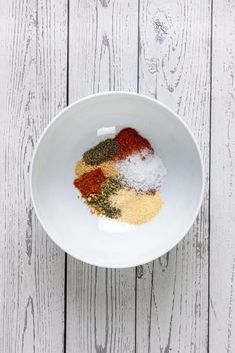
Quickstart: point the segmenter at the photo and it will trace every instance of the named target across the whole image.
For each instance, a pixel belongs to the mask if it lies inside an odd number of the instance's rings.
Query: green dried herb
[[[84,160],[86,164],[93,165],[97,165],[104,162],[111,160],[113,155],[119,152],[119,148],[117,142],[113,139],[109,138],[101,142],[97,145],[84,153],[83,156],[83,160]]]
[[[121,213],[119,209],[116,208],[111,205],[107,196],[106,195],[98,194],[94,194],[87,198],[85,202],[91,207],[102,214],[110,218],[117,218],[119,217]]]
[[[101,193],[108,196],[115,193],[121,189],[122,185],[118,178],[110,177],[111,178],[107,178],[102,184],[101,189]]]
[[[120,209],[119,209],[115,207],[110,204],[109,197],[111,194],[115,194],[117,191],[121,189],[121,184],[119,180],[115,178],[108,178],[103,182],[100,193],[95,194],[91,195],[87,198],[85,202],[91,207],[106,216],[113,219],[120,217],[121,213]]]

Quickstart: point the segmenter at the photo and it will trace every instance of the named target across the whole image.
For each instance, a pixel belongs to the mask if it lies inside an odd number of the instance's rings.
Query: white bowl
[[[149,262],[167,252],[178,243],[189,230],[197,215],[202,201],[204,184],[203,167],[199,150],[193,135],[183,121],[171,110],[157,101],[139,94],[124,92],[110,92],[94,95],[81,99],[62,111],[48,126],[42,135],[35,150],[31,166],[30,181],[31,196],[36,213],[42,225],[53,241],[67,253],[80,260],[98,266],[118,268],[134,266]],[[78,190],[73,187],[75,162],[81,158],[84,151],[98,143],[97,133],[104,127],[112,127],[118,130],[122,127],[132,127],[149,140],[167,168],[167,175],[161,192],[164,202],[163,208],[153,221],[143,225],[133,226],[117,221],[91,215],[89,209],[78,197]]]

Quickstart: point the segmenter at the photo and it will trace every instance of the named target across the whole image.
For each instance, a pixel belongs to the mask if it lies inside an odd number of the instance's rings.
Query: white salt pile
[[[148,152],[150,151],[146,149],[140,152],[129,156],[125,160],[117,161],[117,167],[123,179],[123,183],[129,187],[134,188],[139,191],[143,191],[145,192],[149,191],[153,191],[159,190],[163,183],[165,177],[167,173],[166,169],[163,163],[159,157],[154,153]]]

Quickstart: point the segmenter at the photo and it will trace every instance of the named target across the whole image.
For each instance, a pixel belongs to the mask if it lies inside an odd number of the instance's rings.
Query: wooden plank
[[[235,171],[235,86],[234,78],[235,70],[235,49],[234,45],[235,39],[235,5],[234,1],[219,0],[214,0],[213,11],[212,75],[212,97],[211,160],[211,211],[210,270],[210,352],[231,353],[235,351],[235,306],[234,304],[235,296],[234,292],[235,288],[235,240],[234,236],[235,230],[235,219],[234,215],[235,205],[235,187],[234,183]]]
[[[136,91],[137,87],[138,17],[137,0],[124,1],[120,0],[104,0],[82,1],[70,0],[70,7],[69,84],[69,99],[71,103],[80,97],[99,91],[110,90],[114,89],[118,90],[122,89]],[[132,353],[135,349],[135,269],[119,270],[108,270],[86,265],[68,257],[67,306],[67,352],[91,353],[112,352]]]
[[[0,130],[0,220],[0,353],[37,352],[45,353],[63,352],[64,320],[64,253],[53,244],[43,231],[35,217],[30,198],[29,189],[29,169],[33,150],[40,133],[54,115],[66,105],[66,74],[67,8],[66,1],[29,0],[25,1],[15,0],[6,1],[2,0],[1,5],[0,21],[1,25],[0,54],[0,93],[1,107]]]
[[[156,352],[172,353],[207,352],[208,336],[208,183],[210,111],[210,1],[200,0],[201,1],[183,0],[178,1],[168,0],[148,1],[140,0],[140,43],[139,88],[141,92],[156,98],[165,103],[182,116],[192,129],[200,145],[204,160],[207,181],[206,185],[205,200],[199,216],[192,229],[180,244],[167,254],[154,262],[138,268],[137,291],[137,353]]]

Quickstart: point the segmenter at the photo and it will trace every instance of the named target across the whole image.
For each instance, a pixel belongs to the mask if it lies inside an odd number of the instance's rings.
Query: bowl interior
[[[195,218],[200,205],[203,186],[203,176],[201,160],[197,146],[189,131],[177,116],[156,101],[135,94],[121,93],[108,93],[100,95],[95,95],[77,102],[60,114],[49,126],[40,140],[34,156],[31,172],[31,191],[34,205],[38,216],[45,229],[53,240],[63,249],[76,258],[92,264],[108,267],[125,267],[138,265],[152,260],[168,251],[185,235]],[[167,175],[161,193],[165,204],[158,216],[152,221],[145,225],[133,226],[91,215],[89,209],[78,197],[79,193],[73,186],[74,174],[74,168],[77,160],[81,159],[83,152],[97,143],[101,139],[96,135],[102,133],[104,127],[111,127],[110,131],[118,131],[123,127],[133,127],[149,140],[167,168]]]

